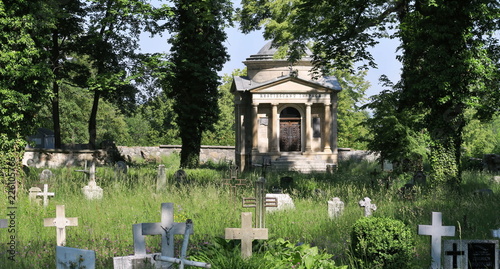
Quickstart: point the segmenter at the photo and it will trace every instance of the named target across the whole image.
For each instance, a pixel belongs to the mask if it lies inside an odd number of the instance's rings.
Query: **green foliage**
[[[368,129],[361,124],[368,118],[368,112],[364,110],[359,105],[365,101],[365,93],[370,85],[365,79],[366,71],[359,71],[355,74],[345,71],[336,70],[331,73],[337,78],[343,90],[338,95],[338,146],[359,149],[366,149],[366,141],[363,140],[369,135]]]
[[[274,269],[294,268],[299,269],[346,269],[348,266],[335,266],[335,262],[331,259],[334,256],[318,249],[318,247],[312,247],[308,244],[294,244],[282,238],[279,238],[275,240],[269,240],[267,243],[267,248],[261,260],[264,264],[259,268]]]
[[[352,249],[354,256],[361,260],[358,262],[365,268],[382,268],[386,269],[397,268],[412,268],[411,264],[414,257],[414,252],[415,242],[413,236],[408,227],[401,221],[388,218],[367,217],[359,219],[353,226],[351,235],[352,245]]]
[[[223,28],[231,23],[232,9],[231,1],[225,0],[190,1],[175,1],[172,11],[174,15],[170,20],[171,32],[175,33],[170,40],[172,47],[171,61],[174,65],[172,77],[168,80],[168,84],[172,86],[172,91],[168,92],[168,96],[174,100],[173,108],[177,116],[176,120],[182,142],[181,159],[181,167],[193,168],[198,166],[202,134],[209,130],[213,130],[213,125],[217,122],[220,109],[218,105],[218,99],[220,95],[218,91],[219,79],[217,72],[221,70],[224,63],[230,58],[223,43],[227,39]]]

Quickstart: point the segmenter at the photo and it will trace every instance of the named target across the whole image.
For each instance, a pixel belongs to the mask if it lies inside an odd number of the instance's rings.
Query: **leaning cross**
[[[252,228],[252,212],[242,212],[241,214],[242,228],[225,228],[225,239],[241,239],[241,256],[244,258],[249,258],[252,254],[252,241],[255,239],[268,239],[268,229],[264,228]]]
[[[45,218],[44,221],[44,226],[47,227],[51,227],[55,226],[57,228],[56,233],[57,242],[57,246],[64,246],[66,243],[66,226],[78,226],[78,218],[66,218],[65,215],[65,206],[63,205],[56,205],[56,218]]]
[[[161,222],[157,223],[142,223],[142,235],[162,235],[161,244],[161,255],[163,256],[174,257],[174,235],[179,234],[185,234],[186,224],[184,223],[174,223],[174,213],[173,209],[174,205],[173,203],[161,203]]]
[[[431,256],[433,261],[431,268],[436,269],[441,269],[441,236],[455,236],[455,226],[442,226],[442,212],[432,212],[432,225],[418,225],[418,235],[431,235]]]
[[[363,200],[359,201],[359,205],[362,207],[364,207],[364,216],[367,217],[371,216],[372,214],[372,209],[374,212],[377,208],[377,206],[376,205],[371,203],[371,199],[369,197],[365,197]]]
[[[48,198],[49,196],[54,197],[55,194],[52,192],[48,192],[48,184],[44,184],[44,191],[42,192],[37,193],[36,196],[43,196],[43,206],[46,207],[47,207],[48,203]]]
[[[458,251],[456,243],[453,243],[453,250],[451,251],[447,251],[446,250],[445,255],[450,256],[452,256],[452,267],[453,269],[457,269],[458,268],[458,264],[457,257],[460,256],[464,255],[464,251]]]
[[[182,245],[180,258],[171,257],[156,255],[152,259],[162,261],[179,264],[179,269],[184,269],[184,266],[190,266],[207,268],[211,268],[211,264],[207,263],[192,261],[186,259],[187,248],[188,246],[190,234],[192,233],[193,228],[193,224],[191,220],[192,219],[187,219],[186,224],[183,243]]]

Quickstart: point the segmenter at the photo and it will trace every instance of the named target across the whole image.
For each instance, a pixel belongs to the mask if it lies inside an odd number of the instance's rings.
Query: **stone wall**
[[[162,156],[167,156],[173,153],[180,153],[182,146],[174,145],[164,145],[157,147],[131,147],[119,146],[109,147],[104,150],[66,150],[44,149],[36,149],[30,148],[26,150],[23,160],[23,164],[27,166],[52,168],[70,166],[83,166],[86,161],[92,161],[95,157],[100,165],[113,164],[119,160],[124,160],[130,162],[143,159],[151,161],[159,161]],[[202,146],[200,154],[200,162],[204,163],[210,160],[216,162],[223,161],[225,162],[234,161],[235,148],[230,146]]]
[[[342,161],[355,160],[359,161],[364,160],[368,161],[375,162],[379,156],[379,154],[370,151],[364,150],[355,150],[348,148],[339,148],[338,151],[338,161]]]

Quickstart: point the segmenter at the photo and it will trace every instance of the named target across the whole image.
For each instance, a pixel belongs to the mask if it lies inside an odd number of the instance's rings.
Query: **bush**
[[[395,268],[411,268],[412,256],[414,252],[415,243],[414,238],[409,229],[401,221],[388,218],[380,218],[370,217],[360,219],[354,224],[351,235],[353,255],[357,258],[360,265],[365,268],[382,268],[386,269]]]

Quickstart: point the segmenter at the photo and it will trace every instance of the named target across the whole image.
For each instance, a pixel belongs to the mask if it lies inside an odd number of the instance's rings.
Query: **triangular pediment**
[[[251,93],[328,93],[333,90],[315,83],[296,78],[289,78],[287,79],[275,81],[272,83],[261,85],[260,87],[256,87],[250,90]]]

